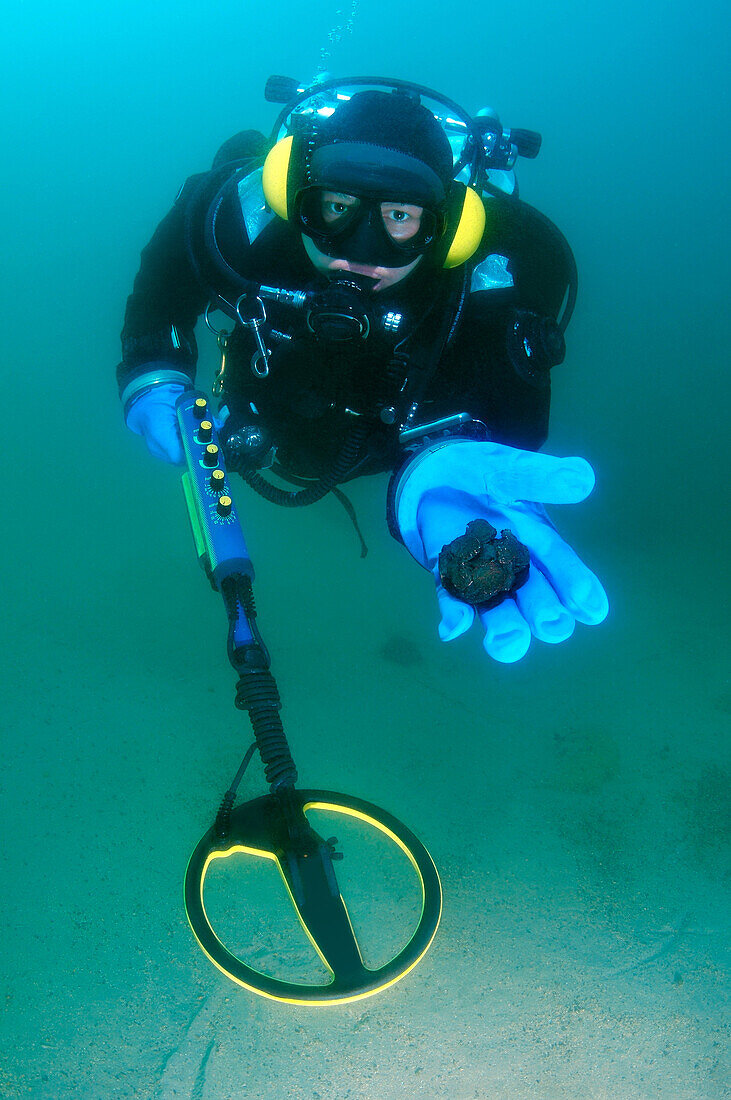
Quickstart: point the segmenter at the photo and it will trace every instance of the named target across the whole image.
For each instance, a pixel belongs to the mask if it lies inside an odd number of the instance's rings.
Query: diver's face
[[[350,272],[374,279],[373,291],[378,292],[389,288],[400,282],[413,271],[423,257],[419,256],[410,263],[402,267],[373,266],[326,254],[318,249],[311,238],[303,234],[302,239],[307,255],[319,273],[329,277],[335,276],[340,272]],[[412,204],[381,201],[379,205],[382,222],[388,236],[397,244],[406,244],[420,232],[424,212],[422,207]],[[324,224],[336,230],[339,222],[350,220],[360,200],[354,196],[339,192],[323,191],[320,196],[320,216]]]

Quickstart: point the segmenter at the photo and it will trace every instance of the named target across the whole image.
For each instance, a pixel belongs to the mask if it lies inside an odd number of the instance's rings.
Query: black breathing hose
[[[306,488],[298,490],[285,490],[274,485],[255,471],[238,470],[242,477],[257,493],[269,501],[285,507],[297,507],[310,505],[318,501],[331,492],[354,466],[361,446],[367,434],[367,425],[359,422],[348,435],[341,450],[327,474]]]

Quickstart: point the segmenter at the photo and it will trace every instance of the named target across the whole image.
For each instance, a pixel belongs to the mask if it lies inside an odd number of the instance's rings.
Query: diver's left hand
[[[414,558],[435,575],[441,618],[439,633],[444,641],[452,640],[468,630],[477,614],[485,631],[484,648],[491,657],[503,663],[515,662],[527,653],[532,636],[549,643],[558,643],[572,635],[576,621],[591,625],[599,624],[608,614],[608,599],[600,582],[558,534],[542,505],[580,502],[591,492],[595,480],[591,465],[582,458],[559,458],[494,443],[455,439],[419,454],[401,477],[396,494],[394,519],[406,546]],[[531,564],[528,579],[512,596],[490,610],[476,609],[448,594],[439,581],[438,558],[442,547],[464,533],[468,521],[484,518],[499,532],[507,526],[530,551]]]

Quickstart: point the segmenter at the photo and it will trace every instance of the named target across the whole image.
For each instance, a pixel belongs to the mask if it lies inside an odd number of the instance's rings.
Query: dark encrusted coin
[[[497,531],[487,520],[479,519],[468,523],[465,533],[443,547],[440,553],[438,563],[440,577],[445,590],[458,599],[473,605],[489,608],[497,605],[507,596],[513,593],[527,580],[530,562],[528,550],[509,529],[502,530],[501,537],[497,537]]]

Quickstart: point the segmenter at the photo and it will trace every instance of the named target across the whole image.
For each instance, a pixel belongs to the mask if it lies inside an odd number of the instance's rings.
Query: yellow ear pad
[[[291,135],[279,141],[270,151],[263,165],[262,184],[265,199],[267,203],[275,213],[284,220],[288,220],[287,184],[289,165],[294,137]]]
[[[463,206],[454,236],[443,264],[444,268],[453,268],[465,263],[477,249],[483,237],[486,219],[485,208],[480,195],[473,189],[465,186]]]

